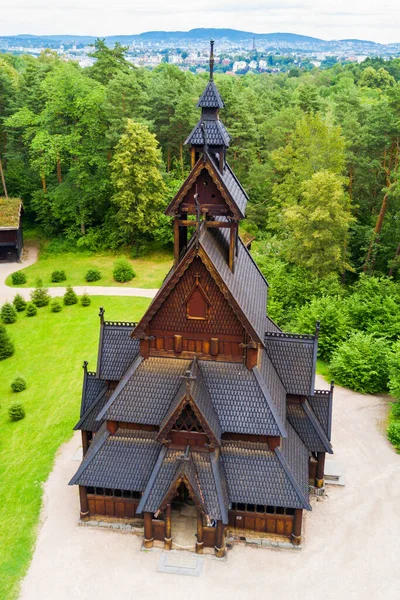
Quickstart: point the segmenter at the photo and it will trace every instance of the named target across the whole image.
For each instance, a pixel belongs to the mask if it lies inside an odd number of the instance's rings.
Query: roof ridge
[[[77,471],[74,476],[70,480],[68,485],[74,485],[79,478],[89,465],[98,452],[102,447],[108,438],[111,434],[107,428],[105,423],[101,426],[104,428],[103,431],[99,430],[94,439],[90,445]]]
[[[263,376],[257,365],[252,369],[256,379],[256,380],[265,398],[273,416],[282,437],[287,437],[287,432],[284,424],[279,414],[276,406],[271,397],[271,402],[270,399],[270,393],[267,387]]]
[[[149,496],[152,488],[160,470],[164,459],[167,452],[167,447],[163,445],[161,449],[155,465],[151,473],[145,489],[142,495],[142,497],[137,508],[137,513],[142,513]]]
[[[302,406],[304,411],[307,415],[314,429],[319,437],[325,448],[328,453],[332,454],[333,452],[332,446],[327,436],[320,423],[308,401],[306,399]]]
[[[137,369],[143,361],[145,359],[140,355],[138,355],[131,364],[130,366],[121,380],[118,384],[110,398],[106,404],[100,412],[96,419],[97,422],[102,419],[107,411],[113,403],[121,391],[125,386],[129,380],[132,375]]]
[[[74,427],[73,429],[75,430],[79,430],[81,425],[87,417],[98,404],[105,394],[106,394],[107,390],[107,386],[105,382],[104,381],[105,386],[98,394],[95,399],[85,412],[85,413],[81,415],[81,417],[78,422]]]
[[[221,476],[221,469],[219,453],[215,452],[210,453],[210,462],[214,480],[217,496],[218,502],[220,509],[223,523],[228,525],[229,519],[228,512],[225,505],[223,496]]]
[[[312,510],[311,506],[308,500],[304,495],[298,483],[296,478],[287,462],[285,457],[282,451],[278,445],[274,451],[278,459],[286,474],[289,479],[291,484],[302,503],[304,508],[307,510]]]

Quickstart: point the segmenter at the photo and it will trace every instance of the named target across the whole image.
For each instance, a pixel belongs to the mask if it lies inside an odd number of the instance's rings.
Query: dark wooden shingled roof
[[[224,108],[224,103],[220,95],[216,85],[212,79],[207,84],[207,85],[200,98],[197,104],[197,107],[202,108],[217,108],[221,109]]]
[[[228,147],[231,139],[229,134],[222,122],[218,119],[206,120],[200,119],[184,142],[185,145],[203,146],[206,142],[208,146],[213,146],[218,147],[223,146]],[[204,139],[204,135],[202,127],[203,123],[205,129],[206,139]]]
[[[125,373],[127,369],[139,352],[139,340],[131,338],[131,334],[136,324],[132,322],[115,322],[101,321],[99,349],[98,353],[97,374],[100,379],[119,381]]]
[[[333,453],[332,447],[326,435],[317,418],[314,414],[307,400],[303,404],[288,404],[287,409],[287,418],[309,451],[314,452],[324,452]]]
[[[329,440],[331,439],[331,431],[333,400],[333,385],[332,383],[330,390],[315,390],[314,394],[308,398],[311,408],[318,419],[325,433]]]

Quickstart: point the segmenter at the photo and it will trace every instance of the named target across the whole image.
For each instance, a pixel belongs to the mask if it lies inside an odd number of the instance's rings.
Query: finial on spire
[[[210,81],[214,80],[213,79],[214,61],[214,40],[210,40]]]

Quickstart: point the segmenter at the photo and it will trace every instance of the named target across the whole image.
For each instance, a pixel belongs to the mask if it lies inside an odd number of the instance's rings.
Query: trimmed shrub
[[[13,303],[15,308],[17,312],[21,312],[25,310],[27,304],[25,300],[20,294],[16,294],[16,295],[13,300]]]
[[[3,360],[13,355],[15,350],[14,345],[9,336],[5,326],[0,324],[0,360]]]
[[[10,421],[15,422],[21,420],[25,417],[25,410],[22,404],[16,403],[14,403],[9,407],[8,412]]]
[[[64,305],[70,305],[77,304],[78,302],[78,298],[76,294],[71,286],[68,286],[64,295],[63,299]]]
[[[82,295],[81,300],[81,305],[84,306],[89,306],[91,303],[91,299],[89,295],[85,293],[85,294]]]
[[[62,305],[59,299],[58,300],[57,298],[52,301],[50,306],[51,308],[51,312],[56,313],[60,312],[62,309]]]
[[[114,264],[113,273],[114,280],[122,283],[127,282],[131,280],[135,277],[135,273],[130,263],[126,259],[122,258],[117,260]]]
[[[394,420],[389,424],[387,432],[387,436],[390,442],[395,446],[398,451],[400,451],[400,420]]]
[[[26,283],[27,279],[26,275],[25,273],[21,271],[18,271],[11,274],[11,277],[13,285],[21,285]]]
[[[11,324],[16,322],[17,318],[17,313],[12,303],[7,302],[5,303],[4,303],[1,309],[0,314],[1,319],[4,324]]]
[[[93,282],[97,281],[101,279],[101,274],[99,269],[95,268],[88,270],[88,271],[85,276],[86,281],[89,282]]]
[[[50,296],[47,288],[44,288],[42,280],[39,278],[37,281],[37,287],[31,293],[31,300],[33,304],[37,307],[43,307],[48,305],[50,301]]]
[[[64,270],[56,270],[52,272],[51,276],[51,280],[54,284],[55,283],[61,282],[66,280],[66,275]]]
[[[341,344],[334,353],[330,365],[330,370],[333,376],[338,383],[356,391],[373,394],[386,390],[388,383],[388,357],[390,350],[387,342],[383,339],[375,339],[372,335],[361,332],[356,332],[346,341]]]
[[[17,393],[21,392],[25,390],[27,386],[25,379],[21,377],[16,377],[11,384],[11,388],[13,392]]]
[[[37,309],[34,303],[28,303],[26,309],[26,316],[28,317],[32,317],[36,315],[37,313]]]

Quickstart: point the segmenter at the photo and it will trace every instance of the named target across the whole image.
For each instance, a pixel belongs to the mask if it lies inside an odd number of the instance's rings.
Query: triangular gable
[[[202,108],[224,108],[224,103],[220,95],[217,87],[215,83],[211,79],[207,84],[197,104],[197,107]]]
[[[203,263],[235,314],[250,338],[263,344],[265,326],[260,334],[256,331],[248,317],[234,296],[203,247],[200,235],[198,247],[194,242],[190,243],[187,251],[178,264],[173,273],[166,279],[146,312],[132,333],[132,337],[138,338],[145,337],[146,333],[146,329],[151,320],[167,299],[169,295],[197,255]]]
[[[232,196],[230,191],[226,185],[223,178],[219,172],[217,167],[208,154],[199,158],[196,164],[172,201],[166,209],[165,214],[169,216],[174,216],[180,212],[179,207],[190,190],[195,185],[204,168],[210,175],[219,192],[226,203],[232,217],[236,219],[241,219],[246,217]]]

